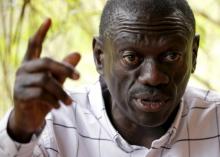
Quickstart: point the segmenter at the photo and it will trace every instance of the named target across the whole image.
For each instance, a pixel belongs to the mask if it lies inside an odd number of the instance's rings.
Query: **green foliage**
[[[76,82],[67,81],[65,87],[71,88],[81,84],[94,82],[97,77],[93,62],[92,53],[92,37],[98,34],[98,29],[100,14],[106,0],[95,0],[91,1],[85,0],[7,0],[0,0],[0,75],[0,91],[0,117],[4,114],[13,103],[12,96],[14,77],[16,70],[20,64],[24,55],[29,37],[32,36],[44,19],[48,17],[52,18],[53,24],[47,36],[47,38],[44,44],[42,56],[48,56],[60,61],[67,53],[74,51],[80,52],[82,56],[82,61],[77,68],[81,73],[81,79]],[[198,67],[190,82],[191,85],[198,85],[207,88],[211,88],[216,90],[220,90],[220,82],[219,84],[220,72],[216,69],[220,64],[218,60],[220,56],[218,52],[220,39],[220,21],[219,17],[220,7],[220,0],[211,0],[202,2],[193,0],[189,0],[196,15],[197,23],[197,31],[201,36],[201,47],[198,56]]]
[[[219,16],[220,10],[220,5],[219,0],[211,0],[200,3],[197,1],[190,0],[190,2],[193,7],[194,12],[196,16],[197,26],[197,33],[200,34],[201,38],[200,43],[200,49],[198,54],[198,58],[197,69],[190,82],[192,86],[193,85],[198,85],[203,87],[204,88],[214,89],[215,90],[220,91],[220,85],[219,80],[220,74],[218,70],[218,66],[220,65],[219,59],[220,55],[219,51],[220,45],[219,46],[220,40],[220,20]]]
[[[93,64],[91,45],[92,37],[97,34],[98,23],[100,14],[104,1],[99,0],[89,1],[84,0],[17,0],[0,0],[0,23],[1,27],[0,32],[0,74],[0,81],[2,86],[0,86],[1,93],[0,94],[0,117],[4,114],[13,103],[12,96],[14,77],[16,70],[21,62],[26,49],[27,43],[29,39],[39,27],[43,20],[49,17],[51,18],[53,23],[45,41],[42,56],[48,56],[60,60],[68,53],[73,51],[77,51],[81,53],[83,58],[78,68],[81,73],[81,77],[80,81],[73,83],[67,83],[69,88],[69,84],[75,86],[82,83],[95,81],[96,77],[96,73]]]

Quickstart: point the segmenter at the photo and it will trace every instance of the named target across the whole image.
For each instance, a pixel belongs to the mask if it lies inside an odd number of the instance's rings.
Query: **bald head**
[[[154,20],[155,18],[159,18],[167,16],[172,14],[176,14],[174,15],[183,19],[185,26],[190,33],[195,34],[195,19],[192,11],[186,0],[108,0],[104,8],[101,19],[100,26],[100,32],[99,32],[101,37],[106,37],[111,36],[114,31],[114,27],[120,22],[121,18],[123,18],[127,16],[130,16],[127,18],[135,18],[132,20],[144,18],[146,20]]]

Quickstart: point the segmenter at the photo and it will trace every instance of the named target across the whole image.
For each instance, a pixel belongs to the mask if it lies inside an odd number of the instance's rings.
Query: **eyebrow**
[[[142,32],[133,32],[123,31],[119,32],[113,40],[114,43],[133,43],[135,44],[144,43],[142,42],[147,43],[150,41],[146,40],[149,36],[154,35],[156,35],[157,36],[159,40],[164,40],[169,42],[169,41],[173,42],[171,41],[181,40],[182,42],[186,42],[190,41],[188,39],[189,36],[184,33],[184,34],[180,31],[176,30],[178,31],[161,32],[146,32],[148,33]]]
[[[157,48],[161,49],[161,51],[173,49],[181,49],[181,51],[185,51],[187,48],[188,47],[183,45],[187,45],[187,44],[189,41],[186,36],[185,36],[178,34],[169,34],[169,37],[165,35],[164,35],[160,37],[158,35],[158,39],[156,39],[157,41],[162,40],[162,44]],[[120,51],[124,49],[134,49],[134,50],[140,46],[144,46],[148,45],[148,42],[151,42],[143,39],[137,39],[137,34],[133,34],[132,32],[133,37],[132,38],[128,38],[128,34],[126,33],[127,34],[122,37],[121,36],[115,40],[113,42],[117,48],[118,52],[120,49]]]

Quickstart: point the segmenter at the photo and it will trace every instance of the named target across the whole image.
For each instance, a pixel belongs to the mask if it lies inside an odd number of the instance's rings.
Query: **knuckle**
[[[16,72],[16,76],[17,76],[24,73],[25,72],[27,68],[26,69],[27,65],[27,62],[26,62],[22,64],[21,64],[19,68],[18,68]]]
[[[16,74],[16,76],[19,76],[24,70],[22,66],[21,66],[17,69]]]
[[[22,94],[21,95],[22,91],[20,85],[19,85],[15,83],[14,89],[13,93],[14,91],[13,96],[15,99],[19,99]]]
[[[24,79],[23,75],[20,75],[15,78],[15,83],[14,88],[21,86],[21,84],[22,84]]]
[[[38,98],[42,98],[40,97],[44,96],[44,90],[41,88],[39,88],[35,90],[35,97]]]
[[[43,89],[41,88],[30,89],[28,88],[20,88],[22,87],[15,89],[15,92],[13,97],[15,104],[15,105],[19,105],[21,108],[20,104],[21,106],[22,104],[24,109],[28,107],[29,106],[33,106],[30,104],[34,104],[34,102],[39,102],[44,101],[45,93]]]
[[[52,59],[48,57],[46,57],[42,58],[43,65],[44,64],[48,66],[51,64],[52,60]]]
[[[43,83],[47,83],[49,80],[50,79],[48,75],[44,73],[45,74],[40,75],[39,80],[39,82]]]

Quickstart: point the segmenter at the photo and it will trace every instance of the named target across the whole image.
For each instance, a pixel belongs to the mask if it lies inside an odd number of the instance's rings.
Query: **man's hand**
[[[73,53],[67,56],[62,63],[53,60],[49,58],[40,58],[41,51],[43,42],[51,24],[51,20],[47,19],[41,26],[33,37],[29,41],[28,47],[22,63],[16,74],[16,79],[14,87],[14,108],[9,119],[8,128],[9,134],[15,138],[20,142],[28,142],[32,134],[39,130],[45,123],[45,117],[52,109],[60,107],[59,101],[62,101],[64,104],[69,105],[72,103],[72,100],[64,90],[63,91],[62,85],[67,77],[71,78],[75,80],[79,78],[79,74],[74,68],[80,60],[80,55],[77,53]]]

